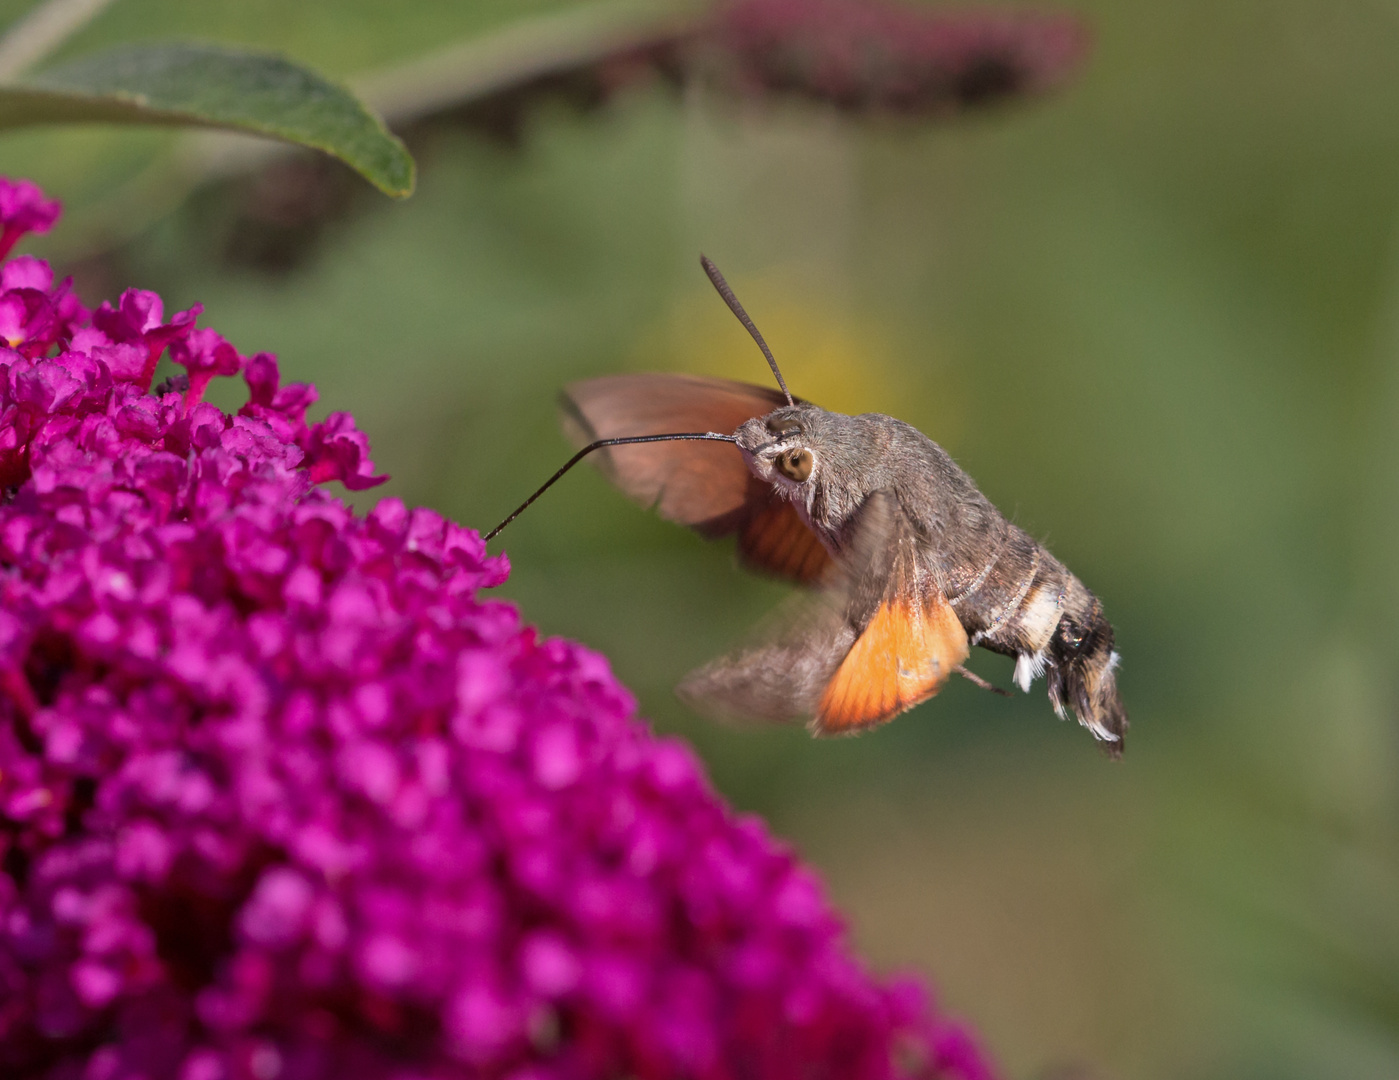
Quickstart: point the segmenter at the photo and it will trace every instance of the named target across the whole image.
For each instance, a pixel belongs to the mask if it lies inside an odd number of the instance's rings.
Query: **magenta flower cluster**
[[[505,556],[488,557],[478,533],[388,498],[363,517],[318,485],[335,479],[354,489],[376,483],[364,438],[346,414],[308,424],[311,387],[282,384],[272,356],[245,357],[188,311],[166,318],[156,295],[133,290],[89,313],[40,260],[20,256],[0,271],[0,1076],[67,1080],[336,1080],[477,1077],[541,1080],[627,1077],[988,1080],[994,1075],[967,1032],[933,1012],[916,982],[878,983],[854,960],[816,879],[757,822],[727,810],[684,744],[650,735],[602,658],[566,641],[538,640],[510,605],[479,594],[507,577]],[[57,210],[29,188],[0,179],[0,226],[18,231],[49,223]],[[242,374],[250,398],[234,416],[200,401],[209,379]],[[187,373],[151,390],[162,355]]]

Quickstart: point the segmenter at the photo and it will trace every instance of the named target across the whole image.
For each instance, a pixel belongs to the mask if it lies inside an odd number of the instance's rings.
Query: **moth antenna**
[[[736,443],[735,436],[711,432],[698,433],[681,433],[609,438],[595,441],[580,450],[522,504],[493,529],[484,536],[484,541],[489,542],[522,513],[549,488],[586,456],[596,450],[607,447],[668,441],[700,440]]]
[[[758,329],[737,298],[716,265],[702,254],[700,260],[703,268],[718,292],[730,309],[752,336],[764,355],[789,405],[795,404],[773,355]]]

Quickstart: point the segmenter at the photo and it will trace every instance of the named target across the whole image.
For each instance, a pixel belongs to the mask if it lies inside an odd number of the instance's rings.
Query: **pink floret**
[[[0,259],[4,258],[21,238],[28,233],[45,233],[50,229],[60,214],[61,206],[58,201],[45,199],[39,187],[30,180],[12,180],[0,175]]]

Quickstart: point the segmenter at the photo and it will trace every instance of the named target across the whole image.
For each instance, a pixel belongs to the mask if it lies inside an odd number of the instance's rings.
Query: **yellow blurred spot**
[[[944,359],[934,343],[920,344],[916,359],[898,339],[897,330],[805,285],[800,292],[775,276],[730,281],[773,352],[792,393],[833,411],[845,413],[880,412],[911,421],[940,443],[954,442],[959,423],[946,383]],[[715,293],[706,286],[692,290],[676,302],[669,313],[643,331],[626,366],[634,370],[673,371],[717,376],[773,386],[774,382],[760,351]]]

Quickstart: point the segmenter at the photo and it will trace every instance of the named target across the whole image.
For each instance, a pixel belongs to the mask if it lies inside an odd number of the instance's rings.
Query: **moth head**
[[[820,456],[815,446],[818,410],[806,405],[798,405],[779,409],[772,413],[746,422],[736,433],[737,443],[752,471],[759,479],[791,489],[799,488],[820,471]]]

